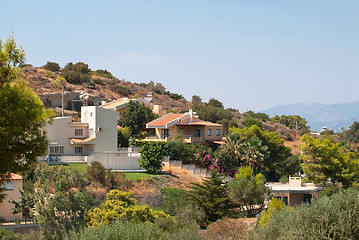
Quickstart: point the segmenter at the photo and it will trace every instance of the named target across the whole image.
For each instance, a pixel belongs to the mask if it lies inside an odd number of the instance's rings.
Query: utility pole
[[[64,86],[62,83],[62,117],[64,117]]]

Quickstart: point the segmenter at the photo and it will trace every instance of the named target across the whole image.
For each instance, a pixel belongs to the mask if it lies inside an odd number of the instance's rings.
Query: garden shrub
[[[146,222],[144,223],[140,222],[136,222],[116,221],[110,226],[101,223],[98,227],[94,228],[89,228],[80,233],[72,233],[71,237],[68,238],[68,240],[114,240],[118,239],[129,240],[145,240],[160,239],[162,232],[160,228],[156,225],[150,222]]]
[[[101,208],[96,208],[89,211],[86,218],[88,222],[88,226],[97,226],[101,223],[110,224],[118,220],[128,220],[144,222],[155,222],[157,218],[162,217],[170,217],[162,211],[157,211],[152,209],[147,205],[138,205],[136,200],[132,197],[132,193],[119,191],[120,190],[111,190],[107,195],[106,202],[102,203]]]
[[[210,240],[217,240],[238,239],[246,239],[248,231],[249,225],[244,222],[244,218],[240,219],[230,219],[226,217],[214,223],[209,224],[209,225],[206,230],[202,235],[203,239]]]
[[[164,144],[160,142],[145,142],[140,149],[141,157],[139,161],[140,161],[140,167],[143,167],[147,172],[151,174],[155,174],[162,169],[163,161],[164,148]]]
[[[87,177],[92,183],[92,184],[101,186],[107,188],[108,190],[112,189],[127,190],[132,185],[132,181],[127,179],[126,178],[124,173],[120,172],[112,172],[111,169],[106,169],[101,163],[97,161],[93,161],[87,168]]]
[[[189,240],[199,240],[198,227],[191,225],[184,228],[178,228],[167,230],[163,229],[155,223],[147,222],[144,223],[140,222],[117,221],[110,225],[101,224],[95,228],[88,228],[83,231],[78,233],[74,232],[66,239],[71,240],[115,240],[119,239],[124,240],[182,240],[184,239]]]
[[[0,228],[0,239],[3,240],[17,240],[19,239],[14,232],[10,230],[6,230],[1,227]]]

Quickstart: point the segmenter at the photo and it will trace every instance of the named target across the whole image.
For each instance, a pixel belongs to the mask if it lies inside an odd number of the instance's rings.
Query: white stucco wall
[[[70,122],[71,122],[73,117],[69,116],[67,117],[60,117],[54,118],[50,124],[47,124],[45,128],[47,132],[47,136],[49,144],[47,153],[45,154],[48,154],[49,148],[51,146],[64,146],[64,154],[70,154],[74,152],[73,147],[70,142],[69,138],[73,136],[74,135],[73,131],[74,129],[69,126]]]
[[[47,137],[49,142],[48,151],[44,154],[48,154],[51,146],[64,146],[64,153],[58,155],[76,155],[75,150],[75,146],[83,146],[83,155],[88,155],[94,152],[100,151],[117,151],[117,122],[118,112],[94,106],[86,106],[81,108],[81,122],[86,124],[69,124],[73,121],[71,116],[54,118],[51,123],[48,123],[45,128],[47,132]],[[89,138],[97,138],[87,143],[71,144],[70,138]],[[75,129],[83,129],[83,136],[75,136]]]
[[[94,137],[97,139],[93,142],[95,143],[95,147],[94,152],[109,151],[117,151],[117,124],[118,114],[116,111],[110,110],[95,106],[85,106],[81,108],[81,122],[87,122],[89,125],[89,137]]]

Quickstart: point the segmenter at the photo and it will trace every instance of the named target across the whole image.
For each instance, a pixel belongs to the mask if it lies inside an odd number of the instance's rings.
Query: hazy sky
[[[256,0],[238,1],[221,0],[213,1],[209,0],[117,1],[75,1],[32,1],[0,0],[0,38],[7,39],[13,30],[18,44],[22,45],[27,55],[27,62],[35,66],[42,66],[48,61],[58,62],[62,67],[69,62],[85,62],[93,69],[107,69],[119,78],[134,82],[147,82],[151,80],[162,83],[170,91],[181,94],[191,101],[191,95],[199,95],[206,101],[211,97],[219,99],[227,107],[233,107],[244,111],[250,109],[258,111],[272,106],[300,102],[340,103],[359,100],[358,92],[359,84],[359,0],[341,0],[286,0],[280,1]]]

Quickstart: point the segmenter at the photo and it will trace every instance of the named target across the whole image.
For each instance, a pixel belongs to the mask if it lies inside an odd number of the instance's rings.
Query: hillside
[[[67,83],[65,91],[65,109],[71,109],[69,101],[76,100],[81,101],[83,105],[101,105],[102,101],[109,101],[125,97],[131,98],[144,97],[152,94],[152,103],[162,105],[164,110],[168,110],[182,112],[187,111],[191,106],[190,102],[183,98],[178,99],[180,95],[168,92],[162,84],[156,84],[150,87],[154,88],[154,91],[150,91],[147,84],[138,84],[112,77],[111,74],[105,74],[108,76],[102,76],[90,74],[90,80],[84,83],[76,84]],[[61,101],[61,89],[55,87],[54,82],[57,77],[61,74],[61,71],[51,71],[41,68],[27,66],[22,69],[22,76],[40,97],[46,107],[55,108],[56,112],[60,113]],[[280,124],[268,121],[263,123],[263,129],[267,131],[276,131],[286,141],[286,145],[291,147],[294,154],[298,154],[300,142],[299,137],[296,132]],[[238,112],[232,112],[232,118],[237,120],[240,126],[244,126],[244,115]],[[78,112],[67,110],[66,114],[75,116]],[[173,95],[175,99],[169,97]]]
[[[64,101],[66,105],[68,100],[78,99],[83,101],[83,104],[94,105],[100,105],[102,101],[109,101],[125,97],[145,97],[148,95],[152,95],[152,102],[155,104],[161,104],[165,110],[169,110],[186,111],[192,104],[183,98],[178,100],[172,98],[165,94],[159,94],[144,87],[124,80],[120,80],[114,77],[113,78],[95,75],[90,75],[90,82],[85,84],[73,84],[67,83],[66,88],[67,101]],[[59,71],[54,72],[46,70],[42,68],[37,68],[29,66],[22,68],[22,76],[27,82],[42,99],[47,107],[59,107],[62,101],[53,101],[54,98],[60,98],[61,89],[55,87],[53,82],[61,72]],[[52,104],[46,104],[51,100]]]

